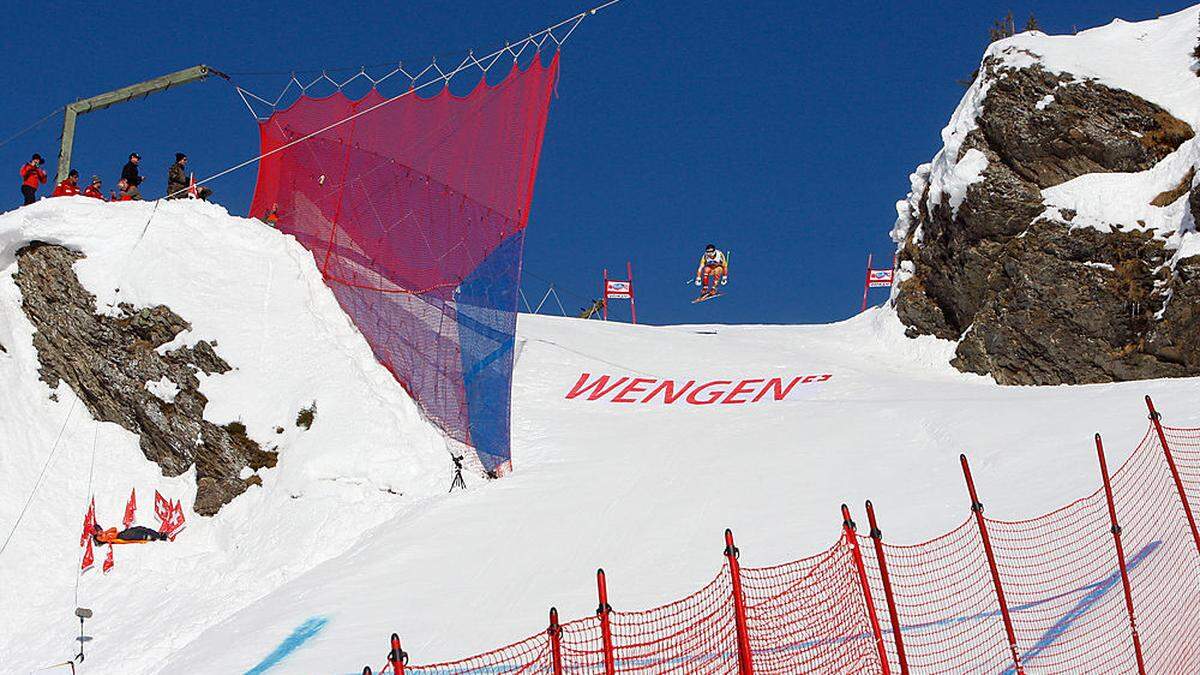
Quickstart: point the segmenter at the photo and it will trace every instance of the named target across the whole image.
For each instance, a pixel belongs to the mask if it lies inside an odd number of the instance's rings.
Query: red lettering
[[[721,404],[742,404],[748,402],[744,399],[736,399],[737,396],[749,393],[753,390],[750,385],[763,382],[764,380],[760,378],[758,379],[751,379],[743,380],[736,385],[721,402]]]
[[[820,377],[817,381],[817,383],[825,382],[831,379],[832,375],[830,374],[824,374],[820,376]]]
[[[616,380],[611,386],[605,387],[609,380],[609,375],[603,375],[597,378],[597,380],[589,384],[585,384],[590,377],[590,373],[582,373],[578,381],[566,395],[567,400],[573,399],[591,390],[587,400],[596,400],[608,394],[627,381],[629,377],[622,377]]]
[[[767,393],[773,389],[774,400],[779,401],[785,399],[792,389],[802,378],[800,377],[794,377],[785,389],[783,388],[781,378],[773,378],[769,380],[763,388],[752,400],[752,402],[758,402],[767,395]]]
[[[612,403],[636,403],[638,399],[630,398],[625,398],[628,394],[635,393],[640,393],[645,391],[645,384],[657,381],[656,378],[634,378],[624,389],[611,400]]]
[[[812,382],[816,379],[817,375],[808,375],[810,376],[805,376],[801,382],[801,384],[807,384]]]
[[[675,382],[672,380],[664,380],[648,395],[641,402],[648,403],[657,395],[661,392],[664,392],[664,402],[667,404],[672,404],[681,397],[695,384],[694,380],[687,381],[679,391],[675,394]]]
[[[704,390],[708,388],[723,385],[732,384],[732,381],[718,380],[705,383],[694,389],[687,397],[687,402],[694,405],[705,405],[713,403],[724,395],[725,391],[714,391],[712,396],[709,396],[707,400],[701,401],[697,400],[697,395]]]

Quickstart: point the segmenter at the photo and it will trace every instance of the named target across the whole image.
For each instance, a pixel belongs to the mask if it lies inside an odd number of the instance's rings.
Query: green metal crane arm
[[[211,75],[215,75],[224,79],[229,79],[227,75],[206,65],[199,65],[185,69],[68,104],[64,110],[64,122],[61,147],[58,163],[56,182],[65,180],[70,169],[73,144],[77,116],[150,95],[177,86],[204,79]]]

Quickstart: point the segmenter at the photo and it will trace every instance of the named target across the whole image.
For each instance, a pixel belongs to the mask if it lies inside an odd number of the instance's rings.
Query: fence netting
[[[1153,427],[1111,475],[1114,507],[1124,550],[1134,617],[1131,621],[1118,561],[1108,503],[1103,488],[1036,519],[1013,521],[984,517],[1021,667],[1026,673],[1137,672],[1132,623],[1136,623],[1147,673],[1200,672],[1200,642],[1194,638],[1200,622],[1200,554],[1162,442]],[[846,533],[824,553],[781,565],[740,568],[745,637],[756,673],[884,673],[877,645],[881,639],[889,673],[901,673],[900,642],[906,667],[912,673],[1013,672],[1017,670],[979,525],[972,513],[961,525],[941,536],[915,545],[898,545],[855,533],[866,576],[859,574]],[[682,600],[646,611],[610,611],[613,671],[624,673],[739,673],[739,630],[732,570],[727,563],[710,583]],[[420,673],[554,673],[556,660],[563,673],[605,673],[605,648],[599,615],[562,624],[559,655],[545,632],[494,652],[452,663],[409,668]],[[1190,505],[1200,503],[1200,429],[1163,428]],[[885,587],[878,545],[889,574]],[[879,627],[872,625],[869,608],[874,607]]]
[[[325,98],[304,97],[259,124],[262,158],[251,214],[259,217],[278,206],[278,226],[309,249],[334,295],[370,345],[377,359],[405,386],[429,418],[453,438],[475,449],[485,470],[502,471],[508,467],[512,358],[523,243],[543,134],[558,69],[557,53],[547,66],[539,56],[523,71],[514,64],[506,79],[492,86],[483,78],[467,96],[456,96],[446,87],[430,99],[410,94],[386,99],[376,90],[355,101],[338,92]]]

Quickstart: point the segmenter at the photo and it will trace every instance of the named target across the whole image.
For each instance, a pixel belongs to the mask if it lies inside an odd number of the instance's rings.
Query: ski
[[[703,295],[691,301],[693,305],[699,303],[718,297],[722,297],[723,293],[714,293],[707,295]]]

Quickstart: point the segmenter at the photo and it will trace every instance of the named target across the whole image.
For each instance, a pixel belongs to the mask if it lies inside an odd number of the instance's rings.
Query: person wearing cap
[[[129,160],[122,170],[121,177],[127,181],[130,186],[137,187],[142,183],[143,177],[140,176],[138,167],[140,160],[140,155],[137,153],[130,153]]]
[[[82,194],[87,197],[98,199],[105,201],[101,185],[101,179],[97,176],[93,175],[91,179],[91,183],[84,189]]]
[[[43,161],[41,155],[35,153],[29,162],[23,165],[20,172],[22,181],[21,190],[25,205],[33,204],[36,199],[36,192],[39,186],[47,183],[47,173],[41,168]]]
[[[176,161],[170,168],[168,172],[167,191],[167,199],[189,198],[190,179],[186,171],[186,166],[188,158],[186,154],[179,152],[176,156]],[[195,191],[195,197],[206,201],[213,191],[206,187],[198,187]]]
[[[53,197],[72,196],[80,195],[80,190],[78,186],[78,171],[75,169],[71,169],[67,178],[60,182],[55,188],[51,196]]]

